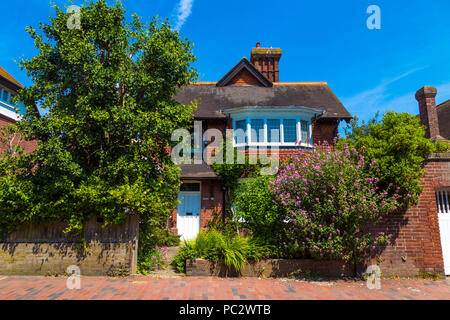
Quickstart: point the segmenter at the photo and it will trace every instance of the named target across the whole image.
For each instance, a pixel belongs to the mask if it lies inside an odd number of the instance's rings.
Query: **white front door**
[[[181,202],[178,207],[177,223],[178,233],[181,237],[182,240],[190,240],[195,239],[199,232],[200,228],[200,218],[201,196],[201,192],[181,191],[178,196],[178,198]]]
[[[443,191],[437,191],[436,196],[437,194],[438,213],[440,233],[444,264],[445,272],[446,275],[450,275],[450,190],[445,190]]]

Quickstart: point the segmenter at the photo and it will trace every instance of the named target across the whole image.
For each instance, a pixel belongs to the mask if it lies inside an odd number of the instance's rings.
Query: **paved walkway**
[[[450,300],[450,279],[437,281],[425,280],[382,280],[380,290],[369,290],[364,281],[303,281],[288,279],[263,279],[249,278],[245,279],[205,278],[188,277],[178,278],[133,277],[127,278],[81,277],[81,290],[68,290],[66,284],[67,278],[50,277],[0,276],[0,300],[63,300],[67,299],[86,300],[108,300],[112,299],[141,300],[244,300],[248,299],[255,300],[317,300],[342,299],[347,300],[376,299],[400,300],[417,299],[441,299]]]

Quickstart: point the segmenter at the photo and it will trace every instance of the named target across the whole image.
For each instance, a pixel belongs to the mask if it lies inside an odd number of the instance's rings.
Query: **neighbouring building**
[[[22,89],[23,85],[19,82],[4,69],[0,65],[0,128],[14,123],[20,119],[26,112],[26,106],[21,102],[14,104],[11,99],[17,94],[18,90]],[[18,144],[28,153],[34,151],[37,147],[37,141],[24,141],[17,135],[10,138],[7,143],[0,142],[0,153],[5,152],[13,144]],[[36,106],[36,112],[39,112]]]
[[[201,124],[202,131],[213,128],[224,132],[228,128],[233,128],[235,133],[240,131],[244,135],[234,137],[233,145],[250,151],[254,148],[278,148],[280,158],[299,148],[312,148],[314,143],[326,141],[330,142],[337,136],[339,123],[351,120],[351,115],[330,88],[326,82],[280,82],[280,60],[283,50],[276,48],[261,48],[259,43],[252,49],[250,60],[243,58],[217,82],[201,82],[189,85],[181,90],[174,99],[181,103],[188,104],[198,99],[198,106],[194,114],[194,120]],[[194,239],[201,228],[205,228],[216,212],[221,213],[225,204],[224,188],[220,177],[216,175],[212,167],[203,161],[199,163],[181,165],[181,178],[183,183],[179,195],[180,204],[168,220],[168,226],[172,233],[180,235],[185,239]],[[208,140],[202,147],[206,147],[213,141]],[[271,132],[276,132],[273,137]]]
[[[450,151],[443,154],[434,154],[424,161],[423,167],[427,171],[422,180],[423,192],[420,197],[417,205],[412,207],[400,214],[393,215],[386,220],[384,224],[376,226],[375,231],[382,231],[391,236],[390,242],[376,253],[369,263],[378,263],[383,274],[387,276],[393,275],[410,276],[415,276],[421,273],[434,273],[450,275]],[[432,140],[450,140],[450,100],[436,107],[435,98],[437,94],[436,87],[426,86],[417,91],[416,96],[419,106],[419,114],[421,123],[427,127],[426,137]]]

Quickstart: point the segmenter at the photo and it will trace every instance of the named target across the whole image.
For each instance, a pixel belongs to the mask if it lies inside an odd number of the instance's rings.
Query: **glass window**
[[[236,121],[235,126],[236,124],[235,131],[235,143],[237,144],[241,144],[246,143],[247,139],[246,138],[246,127],[247,125],[246,120],[238,120],[240,121]]]
[[[265,141],[264,136],[264,120],[260,119],[252,119],[251,122],[251,138],[252,143],[259,142],[263,142]]]
[[[286,119],[283,121],[284,131],[284,142],[287,143],[294,143],[297,141],[296,124],[296,120],[294,119]]]
[[[180,191],[195,192],[199,192],[200,190],[200,183],[183,183],[180,188]]]
[[[280,141],[280,119],[268,119],[267,122],[268,138],[268,142],[279,143]]]
[[[450,190],[443,190],[441,191],[437,191],[436,194],[437,203],[438,209],[438,213],[441,214],[450,214]]]
[[[309,122],[304,120],[302,120],[301,123],[301,142],[304,143],[309,143],[308,138],[309,140]]]
[[[8,102],[9,100],[9,95],[8,91],[4,90],[3,91],[3,101]]]

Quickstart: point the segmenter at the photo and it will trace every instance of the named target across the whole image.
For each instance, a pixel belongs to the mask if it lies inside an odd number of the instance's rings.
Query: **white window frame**
[[[236,143],[236,133],[233,134],[233,147],[270,147],[274,146],[281,147],[305,147],[310,148],[313,146],[312,139],[312,119],[304,116],[261,116],[255,115],[253,116],[233,118],[233,128],[236,128],[236,122],[244,120],[246,121],[246,125],[245,140],[248,142],[240,143]],[[254,142],[252,138],[252,131],[251,120],[255,119],[262,119],[264,122],[263,129],[264,127],[264,142]],[[280,126],[279,130],[280,138],[280,142],[268,142],[269,135],[267,121],[269,119],[275,119],[280,120]],[[296,124],[296,142],[285,142],[284,131],[284,120],[295,120]],[[301,138],[301,121],[308,121],[308,142],[304,141],[299,142]]]
[[[440,214],[450,214],[450,188],[444,188],[446,189],[442,189],[436,190],[436,202],[439,215]]]

